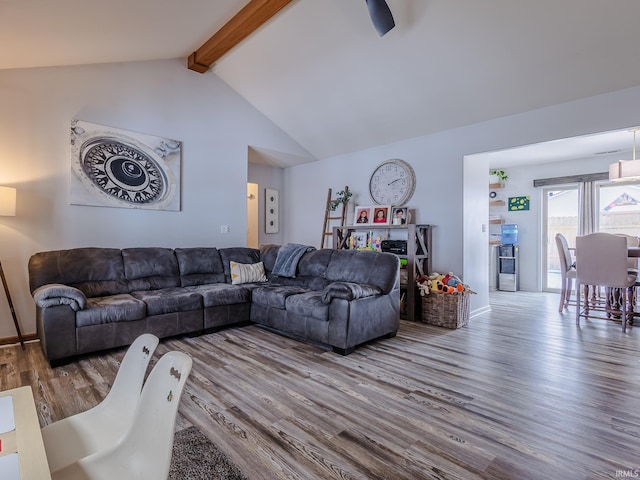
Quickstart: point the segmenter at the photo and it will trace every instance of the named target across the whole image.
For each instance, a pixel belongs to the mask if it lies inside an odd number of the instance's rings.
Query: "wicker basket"
[[[438,326],[455,329],[467,325],[469,320],[470,300],[470,292],[464,290],[463,292],[452,294],[432,293],[422,296],[422,322]]]

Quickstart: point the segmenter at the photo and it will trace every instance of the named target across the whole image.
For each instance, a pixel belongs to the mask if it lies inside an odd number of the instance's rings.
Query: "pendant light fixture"
[[[633,133],[633,151],[632,160],[620,160],[617,162],[609,165],[609,180],[613,182],[623,182],[640,181],[640,160],[636,160],[636,135],[639,129],[637,128],[631,130]]]

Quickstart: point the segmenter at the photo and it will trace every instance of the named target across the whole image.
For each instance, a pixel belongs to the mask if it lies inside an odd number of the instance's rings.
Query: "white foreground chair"
[[[151,334],[143,334],[134,341],[125,354],[111,389],[102,402],[89,410],[66,418],[46,426],[42,429],[42,433],[50,471],[54,472],[74,462],[95,452],[109,448],[124,436],[131,424],[136,406],[139,401],[145,374],[150,360],[159,342],[158,338]]]
[[[149,375],[144,385],[140,399],[136,408],[132,424],[122,440],[107,450],[97,452],[51,474],[53,480],[112,480],[116,479],[139,480],[164,480],[168,477],[172,453],[176,417],[184,385],[191,371],[192,361],[190,357],[182,352],[173,351],[162,356]]]

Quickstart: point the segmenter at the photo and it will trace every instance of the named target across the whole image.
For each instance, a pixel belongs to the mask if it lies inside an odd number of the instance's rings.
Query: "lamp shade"
[[[630,181],[640,181],[640,160],[620,160],[617,162],[609,165],[609,180],[613,182]]]
[[[0,186],[0,216],[16,216],[16,195],[17,193],[16,188],[10,187]]]

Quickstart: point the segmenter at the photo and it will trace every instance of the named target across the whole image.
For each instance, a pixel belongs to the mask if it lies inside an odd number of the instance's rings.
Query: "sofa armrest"
[[[381,294],[382,290],[378,287],[366,284],[360,284],[349,282],[332,282],[323,289],[322,300],[325,303],[329,303],[336,298],[343,299],[349,301],[367,297],[376,296]]]
[[[69,305],[75,311],[81,310],[85,308],[87,301],[86,297],[82,291],[76,288],[61,284],[46,284],[33,291],[33,297],[35,302],[38,307],[43,308],[62,305]]]

